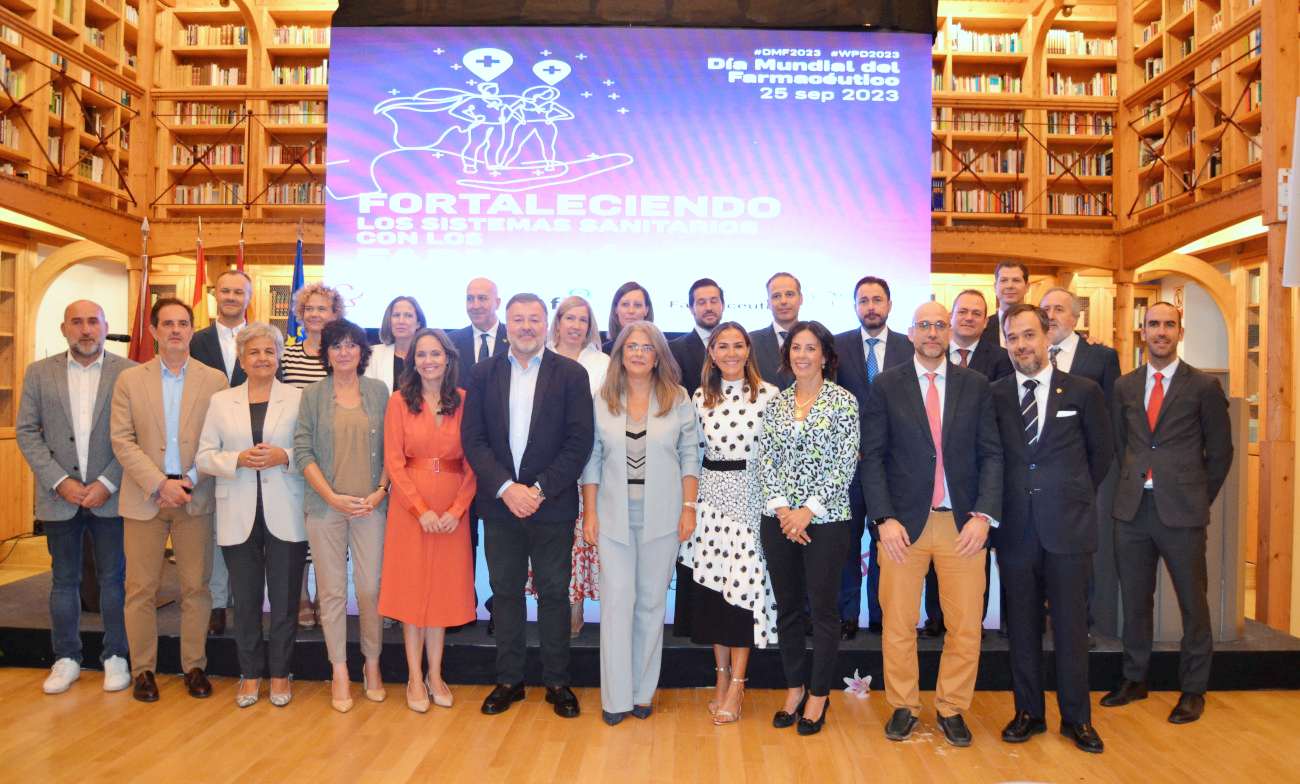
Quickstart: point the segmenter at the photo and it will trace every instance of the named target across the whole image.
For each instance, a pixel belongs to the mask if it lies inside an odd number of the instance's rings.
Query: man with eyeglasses
[[[947,362],[949,316],[942,303],[928,302],[916,309],[909,335],[917,349],[912,362],[882,372],[874,381],[867,399],[860,475],[868,513],[885,557],[881,563],[880,593],[884,625],[882,644],[886,697],[894,712],[885,729],[886,738],[900,742],[911,735],[920,713],[916,632],[923,580],[932,562],[945,589],[941,599],[948,627],[934,696],[939,725],[950,745],[967,747],[973,740],[962,715],[970,708],[978,668],[987,539],[1000,514],[1002,501],[1002,452],[988,380],[976,372]]]
[[[855,395],[862,413],[872,383],[882,370],[908,363],[913,355],[913,347],[907,336],[889,329],[887,323],[892,307],[890,288],[885,279],[866,275],[854,287],[855,308],[860,327],[835,335],[835,347],[841,362],[836,381]],[[869,560],[866,574],[869,632],[881,632],[881,609],[878,596],[880,570],[878,541],[865,525],[866,510],[860,485],[855,482],[850,486],[850,502],[852,521],[850,556],[842,571],[840,600],[841,640],[853,640],[859,629],[863,574],[861,562],[863,534],[870,533]],[[863,430],[873,426],[863,414]]]

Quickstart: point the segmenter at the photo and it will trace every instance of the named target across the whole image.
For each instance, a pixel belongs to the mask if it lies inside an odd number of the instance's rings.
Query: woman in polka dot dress
[[[762,647],[775,640],[775,603],[757,538],[761,503],[757,477],[757,441],[765,405],[779,393],[776,387],[761,380],[748,333],[734,321],[716,327],[708,343],[701,387],[693,394],[704,452],[695,533],[682,547],[681,562],[692,569],[695,581],[706,590],[692,591],[692,641],[714,646],[717,694],[709,706],[716,725],[739,720],[751,645]]]

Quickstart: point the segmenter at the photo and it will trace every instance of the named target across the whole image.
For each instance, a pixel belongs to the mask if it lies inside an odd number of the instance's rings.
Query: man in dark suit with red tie
[[[1095,382],[1054,369],[1048,358],[1048,318],[1042,310],[1024,303],[1008,309],[1003,318],[1004,336],[1015,372],[993,384],[992,390],[1003,450],[1003,496],[1001,525],[992,533],[1005,594],[1016,714],[1001,734],[1004,741],[1019,744],[1046,730],[1042,641],[1044,600],[1051,606],[1061,732],[1086,752],[1101,753],[1104,745],[1092,725],[1088,684],[1087,598],[1093,555],[1098,543],[1096,492],[1110,467],[1114,448],[1102,392]]]
[[[1006,351],[1002,349],[997,336],[985,332],[989,321],[987,302],[982,292],[976,289],[968,289],[959,293],[953,302],[951,314],[951,336],[949,348],[949,358],[953,363],[979,372],[992,382],[1012,373],[1012,366]]]
[[[1172,724],[1190,723],[1202,715],[1211,666],[1213,642],[1209,608],[1206,552],[1209,509],[1227,477],[1234,454],[1226,396],[1216,379],[1178,359],[1177,348],[1183,334],[1180,311],[1170,303],[1160,301],[1147,307],[1141,333],[1149,362],[1118,379],[1112,414],[1121,464],[1114,504],[1116,556],[1123,608],[1123,682],[1100,700],[1104,707],[1120,706],[1148,696],[1147,676],[1153,636],[1153,594],[1158,560],[1163,559],[1177,595],[1183,629],[1180,660],[1180,699],[1168,718]]]
[[[835,348],[840,361],[836,382],[855,395],[862,413],[872,382],[882,370],[911,362],[914,352],[911,342],[904,334],[888,329],[887,322],[892,309],[891,291],[887,282],[879,277],[865,276],[854,287],[854,303],[860,327],[835,335]],[[861,540],[867,529],[865,521],[866,509],[860,486],[856,482],[849,488],[852,523],[850,558],[843,568],[839,604],[841,619],[841,639],[853,640],[859,628],[862,589]],[[866,576],[869,630],[881,632],[881,611],[879,599],[879,549],[874,530],[870,529],[869,562]],[[871,425],[863,418],[863,430]]]

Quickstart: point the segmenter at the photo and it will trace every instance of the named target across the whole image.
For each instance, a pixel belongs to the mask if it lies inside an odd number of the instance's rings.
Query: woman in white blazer
[[[247,325],[235,339],[239,359],[249,378],[245,383],[212,396],[195,460],[199,471],[215,477],[215,524],[217,541],[226,560],[237,601],[234,613],[234,631],[242,675],[235,700],[239,707],[249,707],[258,700],[261,678],[270,677],[270,702],[281,707],[291,700],[289,672],[297,627],[295,613],[307,550],[303,505],[304,482],[292,459],[293,443],[302,391],[275,379],[284,342],[278,330],[262,321]],[[262,600],[264,584],[271,600],[270,644],[262,636]]]
[[[661,331],[650,322],[640,321],[627,325],[613,344],[609,366],[599,397],[594,400],[595,432],[593,451],[582,476],[584,540],[598,545],[601,564],[599,587],[602,606],[600,636],[602,717],[613,726],[628,714],[647,719],[659,678],[667,592],[680,544],[693,534],[700,457],[697,422],[692,402],[679,383],[679,371]]]
[[[364,375],[379,380],[385,384],[390,395],[395,388],[395,380],[400,378],[409,357],[414,334],[427,326],[425,315],[415,298],[403,295],[393,299],[386,308],[380,327],[380,344],[372,347],[371,356]]]

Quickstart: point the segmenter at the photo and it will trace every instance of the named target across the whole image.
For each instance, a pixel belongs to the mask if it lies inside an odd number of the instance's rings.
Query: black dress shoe
[[[196,667],[189,670],[184,676],[184,681],[190,696],[196,698],[206,698],[210,696],[212,692],[212,685],[202,669]]]
[[[481,707],[481,712],[488,715],[494,715],[502,713],[509,709],[512,703],[522,701],[525,697],[524,685],[520,683],[515,685],[497,684],[484,701]]]
[[[1008,723],[1002,732],[1002,741],[1010,743],[1022,743],[1027,741],[1034,735],[1046,732],[1046,724],[1044,719],[1033,717],[1028,711],[1021,711],[1016,714],[1012,721]]]
[[[572,690],[567,686],[552,687],[548,685],[545,698],[546,702],[552,704],[555,714],[563,718],[575,718],[579,716],[580,710],[578,699]]]
[[[906,739],[910,736],[918,721],[917,717],[907,708],[899,708],[894,711],[885,727],[885,735],[887,739],[894,741],[901,741]]]
[[[1123,680],[1119,686],[1102,697],[1099,704],[1105,707],[1111,707],[1122,706],[1138,700],[1145,699],[1148,695],[1148,685],[1144,682],[1139,682]]]
[[[807,719],[801,715],[798,721],[796,730],[799,735],[804,736],[814,735],[820,732],[825,723],[830,704],[828,696],[822,710],[820,717],[815,721]]]
[[[629,714],[629,712],[610,712],[602,710],[602,718],[605,723],[610,726],[614,726],[622,722]]]
[[[151,671],[144,671],[135,677],[133,688],[133,698],[138,701],[151,703],[159,700],[159,694],[154,673]]]
[[[494,619],[490,617],[487,624],[487,636],[494,636],[495,630],[495,626]]]
[[[935,619],[927,619],[921,628],[921,634],[926,637],[936,638],[944,635],[946,631],[945,627]]]
[[[208,636],[221,635],[225,633],[227,620],[226,608],[215,608],[211,610],[208,628]]]
[[[630,712],[635,718],[643,720],[648,719],[653,713],[653,704],[648,704],[646,705],[634,705]]]
[[[883,630],[883,625],[879,622],[873,622],[869,623],[867,628],[868,632],[875,634],[882,634]]]
[[[1183,692],[1177,704],[1168,717],[1168,722],[1176,724],[1185,724],[1193,722],[1200,718],[1204,710],[1204,695]]]
[[[855,620],[846,620],[841,623],[841,633],[840,637],[842,641],[854,640],[859,630],[859,623]]]
[[[1091,753],[1103,753],[1104,745],[1094,727],[1088,723],[1071,724],[1062,722],[1060,729],[1062,735],[1073,740],[1077,748],[1083,751]]]
[[[969,747],[972,742],[972,737],[968,727],[959,713],[950,717],[937,716],[937,721],[948,742],[955,747]]]
[[[783,729],[794,725],[798,721],[807,702],[809,694],[805,687],[802,697],[793,713],[787,712],[783,710],[778,710],[773,717],[772,724],[774,728]]]

